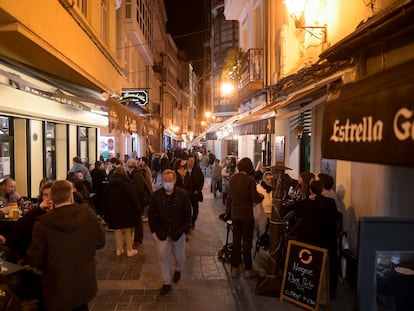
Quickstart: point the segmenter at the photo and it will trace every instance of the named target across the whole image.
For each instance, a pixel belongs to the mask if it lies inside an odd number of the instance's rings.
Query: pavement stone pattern
[[[258,279],[246,279],[242,277],[235,279],[230,278],[230,266],[228,262],[223,263],[217,256],[218,251],[225,244],[226,236],[226,224],[217,216],[225,211],[220,196],[214,198],[210,191],[210,178],[207,177],[203,191],[205,201],[200,203],[200,211],[195,230],[189,237],[186,247],[186,259],[180,282],[172,285],[172,291],[164,296],[159,296],[159,291],[162,285],[160,273],[160,265],[154,241],[148,227],[148,223],[144,221],[144,243],[138,249],[138,255],[129,258],[124,255],[119,257],[115,255],[114,237],[113,232],[107,230],[106,236],[107,240],[105,248],[97,251],[97,263],[98,293],[89,305],[91,311],[152,310],[157,311],[193,310],[202,311],[213,310],[224,311],[273,309],[282,311],[287,310],[304,310],[286,301],[282,302],[277,298],[256,295],[254,291]],[[338,285],[337,298],[331,301],[331,310],[343,311],[354,310],[354,291],[344,283]],[[254,267],[264,275],[267,262],[267,251],[260,250],[253,261]]]

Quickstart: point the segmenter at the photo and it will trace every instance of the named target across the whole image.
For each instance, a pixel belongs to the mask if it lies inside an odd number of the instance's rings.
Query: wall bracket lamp
[[[318,26],[316,22],[316,25],[306,25],[305,18],[305,14],[306,0],[286,0],[285,4],[286,4],[289,14],[295,22],[295,27],[299,29],[303,29],[307,32],[314,37],[322,40],[322,44],[327,42],[327,25]]]

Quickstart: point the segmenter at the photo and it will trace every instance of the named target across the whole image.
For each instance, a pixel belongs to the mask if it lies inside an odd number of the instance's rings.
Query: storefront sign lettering
[[[361,122],[355,123],[350,123],[350,119],[346,119],[345,123],[342,125],[340,120],[335,120],[333,127],[333,133],[330,140],[336,142],[376,142],[382,140],[383,122],[379,121],[374,121],[372,117],[364,117]]]
[[[414,104],[414,77],[412,73],[414,69],[414,61],[393,67],[355,82],[343,85],[332,99],[326,103],[323,118],[321,147],[322,157],[326,159],[336,159],[350,161],[414,167]]]
[[[352,123],[349,118],[343,123],[338,119],[335,120],[332,127],[332,134],[330,138],[331,141],[343,143],[352,142],[360,142],[364,143],[379,142],[383,141],[384,122],[380,120],[376,120],[371,116],[363,117],[361,121]],[[414,141],[414,128],[413,111],[407,108],[402,108],[398,110],[393,119],[393,132],[396,138],[400,141],[404,141],[410,139]]]
[[[395,135],[398,140],[402,141],[412,138],[410,139],[414,141],[414,120],[410,119],[413,117],[413,111],[406,108],[401,108],[396,114],[394,118],[393,127]]]
[[[124,91],[122,92],[121,101],[129,100],[135,103],[140,106],[146,106],[148,103],[148,91],[144,90],[132,90],[130,91]]]

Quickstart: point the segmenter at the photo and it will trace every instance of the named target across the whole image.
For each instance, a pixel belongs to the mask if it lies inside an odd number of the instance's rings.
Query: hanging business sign
[[[324,113],[322,140],[322,157],[325,158],[403,166],[414,166],[414,79],[412,73],[414,62],[411,66],[407,65],[398,67],[365,80],[346,85],[342,89],[338,99],[331,102],[327,102]]]
[[[147,106],[149,101],[148,100],[148,90],[125,90],[121,92],[121,97],[120,101],[124,101],[129,100],[127,101],[132,102],[139,106]]]

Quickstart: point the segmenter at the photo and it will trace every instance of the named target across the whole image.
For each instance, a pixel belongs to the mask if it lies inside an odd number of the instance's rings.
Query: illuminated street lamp
[[[327,42],[327,26],[325,25],[319,26],[319,18],[320,12],[318,4],[318,0],[314,0],[308,5],[307,0],[285,0],[285,4],[289,15],[291,16],[295,23],[295,27],[299,29],[303,29],[309,33],[313,36],[322,39],[322,43]],[[315,30],[321,32],[321,36],[316,35]],[[311,25],[307,25],[307,20],[312,21]]]
[[[221,93],[224,97],[229,95],[233,92],[235,88],[233,84],[229,82],[223,82],[221,85]]]

